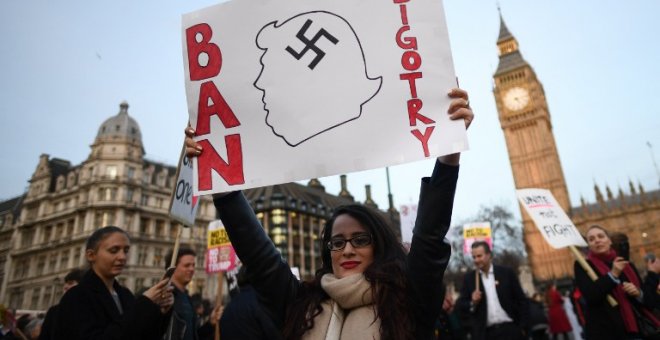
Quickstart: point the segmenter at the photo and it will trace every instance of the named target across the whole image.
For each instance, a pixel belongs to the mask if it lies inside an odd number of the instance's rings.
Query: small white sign
[[[549,244],[556,249],[574,245],[575,246],[586,247],[587,245],[580,233],[573,223],[563,210],[549,190],[529,188],[517,190],[517,195],[520,202],[531,217],[542,235]]]
[[[417,204],[405,204],[400,206],[400,214],[401,234],[401,238],[403,243],[411,243],[412,241],[413,230],[417,216]]]
[[[170,216],[187,226],[193,226],[197,212],[198,206],[198,196],[194,194],[193,185],[193,168],[192,161],[185,156],[185,146],[179,162],[177,181],[172,194],[170,206]]]

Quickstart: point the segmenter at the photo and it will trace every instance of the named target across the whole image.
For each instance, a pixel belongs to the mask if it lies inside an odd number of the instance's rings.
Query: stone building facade
[[[166,251],[172,248],[178,223],[168,217],[170,197],[175,180],[176,168],[146,159],[138,124],[128,113],[128,103],[122,103],[118,114],[106,120],[99,128],[88,158],[78,165],[45,154],[41,155],[27,191],[21,198],[19,213],[13,222],[0,231],[0,252],[6,274],[1,280],[0,300],[13,307],[42,310],[59,300],[63,278],[70,269],[86,266],[84,241],[97,228],[107,225],[122,226],[132,237],[127,270],[117,279],[123,284],[135,291],[153,284],[162,276]],[[201,199],[196,225],[183,231],[182,243],[190,246],[200,254],[205,251],[206,225],[215,218],[215,210],[210,199]],[[198,257],[196,281],[191,285],[191,291],[202,291],[206,284],[202,257]]]
[[[57,302],[62,294],[63,278],[72,268],[85,268],[85,239],[100,226],[115,225],[123,228],[132,236],[127,268],[117,280],[135,292],[154,284],[164,273],[164,257],[172,247],[180,224],[168,216],[171,193],[176,181],[176,167],[146,159],[139,125],[128,113],[128,103],[120,103],[119,113],[105,121],[99,128],[88,158],[78,165],[45,154],[41,155],[25,194],[0,203],[0,302],[13,308],[35,310],[43,310]],[[308,186],[292,183],[244,191],[269,234],[285,259],[293,266],[299,267],[302,277],[311,277],[320,264],[318,240],[320,232],[336,206],[355,202],[346,188],[346,177],[342,176],[342,191],[339,196],[328,194],[318,180],[311,180]],[[181,243],[197,251],[196,276],[188,288],[191,293],[201,292],[204,297],[213,298],[217,290],[217,276],[204,273],[204,259],[208,223],[216,218],[216,211],[210,196],[201,197],[195,226],[183,228]],[[389,212],[382,212],[398,227],[398,213],[391,207]],[[378,208],[369,196],[365,204]]]

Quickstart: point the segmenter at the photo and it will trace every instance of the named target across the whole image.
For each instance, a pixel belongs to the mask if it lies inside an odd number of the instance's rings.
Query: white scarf
[[[373,301],[371,284],[366,280],[362,274],[355,274],[339,279],[332,274],[325,274],[321,280],[321,286],[331,299],[322,302],[322,312],[314,318],[314,327],[303,335],[303,340],[316,340],[321,339],[330,340],[369,339],[380,340],[380,320],[376,318],[376,311]]]

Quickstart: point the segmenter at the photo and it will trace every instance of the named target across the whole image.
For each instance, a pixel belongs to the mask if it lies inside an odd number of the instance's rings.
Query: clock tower
[[[570,208],[568,193],[552,130],[552,123],[543,87],[532,68],[523,58],[519,50],[517,41],[509,31],[500,15],[500,31],[497,43],[499,51],[499,63],[494,76],[494,94],[502,129],[504,133],[516,189],[529,188],[541,188],[550,190],[563,209],[568,212]],[[520,206],[523,219],[524,239],[534,278],[541,281],[573,277],[573,260],[568,249],[555,250],[548,245],[530,217]]]

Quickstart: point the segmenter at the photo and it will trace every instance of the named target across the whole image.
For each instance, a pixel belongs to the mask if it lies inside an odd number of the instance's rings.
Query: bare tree
[[[515,219],[513,213],[503,206],[499,205],[492,206],[482,206],[476,215],[465,220],[461,221],[460,225],[455,226],[450,229],[448,237],[451,241],[452,249],[452,255],[448,270],[450,278],[454,273],[459,275],[469,269],[473,267],[471,256],[463,253],[463,225],[468,223],[479,222],[490,222],[492,230],[493,244],[493,259],[495,263],[507,266],[516,270],[521,265],[526,262],[526,253],[523,241],[522,228],[522,224],[520,220]]]

